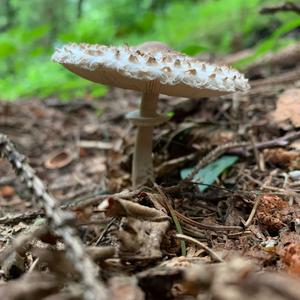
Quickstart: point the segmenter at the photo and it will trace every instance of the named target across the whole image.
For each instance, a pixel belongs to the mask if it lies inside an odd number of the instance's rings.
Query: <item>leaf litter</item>
[[[138,106],[136,93],[114,89],[99,101],[78,99],[62,104],[56,99],[41,101],[32,100],[25,102],[0,102],[0,132],[8,136],[14,143],[18,152],[24,155],[18,162],[22,165],[28,162],[48,188],[40,194],[27,188],[28,180],[22,182],[10,166],[5,155],[0,162],[0,250],[1,278],[0,299],[87,299],[86,284],[93,281],[109,299],[247,299],[272,297],[276,299],[300,299],[298,291],[300,230],[299,179],[295,174],[299,170],[299,148],[295,146],[300,138],[297,121],[295,89],[299,90],[300,77],[287,80],[285,74],[299,68],[299,64],[287,70],[279,62],[273,76],[255,80],[263,67],[258,65],[248,71],[254,87],[249,93],[208,100],[185,100],[162,96],[159,110],[172,116],[170,122],[155,129],[154,161],[158,176],[153,186],[131,191],[130,179],[133,139],[131,126],[125,119],[125,113]],[[36,203],[47,191],[55,200],[55,207],[69,217],[58,219],[60,226],[54,225],[50,214]],[[181,180],[181,170],[193,171],[202,159],[203,165],[198,172],[206,184],[205,188],[197,182]],[[95,270],[82,268],[69,247],[74,247],[74,239]],[[67,236],[63,228],[72,228],[72,235]],[[221,160],[221,167],[211,168]],[[228,161],[224,157],[240,158]],[[184,240],[186,251],[181,251]],[[1,151],[6,143],[2,142]]]

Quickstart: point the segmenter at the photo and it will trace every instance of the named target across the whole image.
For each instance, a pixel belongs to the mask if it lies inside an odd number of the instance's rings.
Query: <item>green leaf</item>
[[[173,116],[174,118],[175,112],[171,111],[169,112],[167,112],[166,115],[170,120]]]
[[[279,43],[280,38],[285,34],[300,27],[300,18],[297,18],[283,24],[274,31],[271,36],[270,36],[258,44],[258,45],[255,50],[255,53],[247,57],[242,59],[234,64],[234,67],[239,68],[240,68],[247,65],[251,63],[265,54],[269,51],[277,52],[275,51],[278,50],[280,44]]]
[[[222,174],[227,168],[231,166],[237,161],[239,157],[234,155],[225,155],[220,158],[207,165],[207,166],[202,169],[194,176],[193,180],[202,182],[197,186],[199,186],[199,190],[202,192],[206,190],[207,189],[209,185],[213,184],[220,174]],[[186,179],[193,169],[194,168],[185,168],[187,169],[182,169],[180,173],[182,179]]]
[[[195,55],[200,53],[201,52],[209,50],[207,49],[208,48],[202,45],[195,44],[191,44],[185,47],[186,48],[181,49],[182,52],[188,55]]]
[[[0,51],[0,58],[4,57],[5,58],[9,56],[11,56],[16,53],[17,48],[16,47],[13,42],[14,41],[1,41],[0,39],[1,44]]]

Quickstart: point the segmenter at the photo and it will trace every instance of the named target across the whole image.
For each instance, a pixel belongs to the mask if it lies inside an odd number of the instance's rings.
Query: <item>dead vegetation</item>
[[[137,190],[130,190],[130,167],[132,158],[133,128],[125,119],[125,114],[137,106],[137,94],[115,89],[97,103],[79,99],[64,103],[52,98],[42,102],[33,100],[17,103],[1,102],[0,110],[0,150],[2,157],[0,164],[0,216],[1,274],[0,299],[222,299],[300,299],[298,288],[300,269],[300,222],[299,195],[300,178],[298,101],[300,85],[299,62],[293,58],[299,54],[299,45],[295,45],[295,53],[273,55],[246,70],[252,87],[249,93],[206,100],[186,100],[162,96],[159,105],[164,113],[172,111],[171,121],[154,130],[154,166],[157,177],[152,186]],[[239,159],[202,193],[192,176],[182,180],[179,172],[186,167],[194,168],[193,175],[225,154],[237,155]]]

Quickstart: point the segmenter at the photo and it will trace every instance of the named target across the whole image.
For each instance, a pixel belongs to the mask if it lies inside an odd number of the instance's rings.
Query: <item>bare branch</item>
[[[298,5],[292,2],[285,2],[287,3],[279,4],[279,5],[263,7],[260,11],[261,14],[273,14],[279,12],[294,12],[298,14],[300,14],[300,5]]]
[[[35,171],[25,162],[25,157],[18,152],[13,144],[6,135],[0,134],[0,154],[10,161],[18,176],[20,176],[31,190],[36,199],[43,208],[51,226],[55,233],[63,239],[66,247],[66,252],[69,258],[80,275],[83,283],[85,285],[84,294],[84,298],[88,300],[97,299],[108,299],[107,291],[104,285],[96,279],[98,271],[96,266],[86,253],[83,245],[76,233],[75,229],[72,225],[73,217],[70,213],[62,211],[57,205],[57,200],[48,194],[44,185],[40,178],[35,175]]]

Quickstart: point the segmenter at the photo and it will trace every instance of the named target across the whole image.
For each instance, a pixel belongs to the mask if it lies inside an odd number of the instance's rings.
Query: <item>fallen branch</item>
[[[300,43],[296,41],[296,43],[286,46],[275,52],[272,51],[253,62],[247,66],[247,73],[251,74],[261,70],[265,67],[269,68],[272,67],[276,68],[281,67],[279,68],[284,68],[284,66],[295,66],[298,64],[300,57]],[[292,70],[291,72],[286,72],[280,75],[290,74],[294,73],[290,73],[296,70]],[[260,81],[258,80],[254,80],[253,83]],[[270,76],[269,78],[275,78]]]
[[[269,85],[274,85],[285,84],[293,82],[300,79],[300,67],[288,72],[264,79],[254,80],[250,82],[251,88],[248,93],[250,95],[256,94],[257,92],[260,88],[264,88]]]
[[[284,147],[288,145],[293,141],[299,138],[300,138],[300,131],[296,131],[286,134],[285,136],[262,142],[256,143],[255,146],[257,150],[260,150],[268,148],[280,147]],[[245,156],[248,156],[250,151],[253,149],[253,145],[249,145],[245,147],[239,147],[231,148],[227,153],[229,154],[233,154]]]
[[[71,224],[73,217],[68,213],[61,210],[57,205],[57,201],[51,195],[46,192],[46,189],[42,181],[36,176],[34,171],[25,161],[25,157],[18,152],[12,142],[8,138],[8,137],[0,133],[0,155],[8,159],[14,168],[18,176],[20,176],[31,190],[36,199],[44,209],[46,215],[49,220],[49,224],[55,233],[63,239],[67,249],[66,253],[74,265],[74,267],[78,272],[85,287],[84,290],[84,298],[88,300],[97,299],[108,299],[108,294],[104,285],[97,280],[97,267],[85,252],[84,246],[79,238],[76,234],[76,230]]]
[[[294,12],[298,14],[300,14],[300,5],[296,4],[292,2],[285,2],[287,3],[279,4],[279,5],[263,7],[260,11],[261,14],[273,14],[279,12]]]

